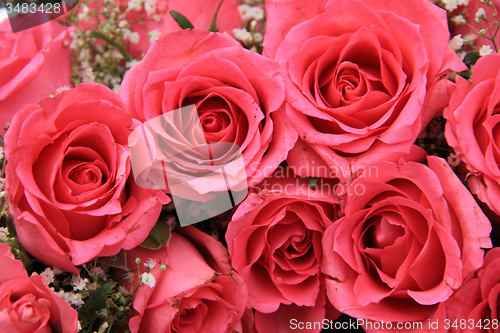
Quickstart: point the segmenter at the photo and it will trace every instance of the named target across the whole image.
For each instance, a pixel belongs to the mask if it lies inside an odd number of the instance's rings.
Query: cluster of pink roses
[[[19,240],[26,250],[44,264],[78,274],[78,265],[126,250],[132,268],[135,258],[163,263],[167,269],[153,268],[155,286],[141,285],[137,291],[129,329],[134,332],[288,332],[292,321],[314,323],[337,319],[341,312],[358,319],[389,322],[423,322],[425,330],[427,323],[447,319],[498,320],[499,285],[499,251],[491,250],[483,261],[484,249],[491,248],[491,224],[475,200],[472,193],[497,216],[500,210],[500,55],[483,56],[474,67],[472,84],[458,76],[455,83],[448,79],[448,72],[468,69],[448,45],[449,37],[446,12],[427,0],[266,0],[267,24],[263,56],[246,49],[227,33],[214,33],[199,29],[178,30],[169,19],[157,25],[164,35],[151,45],[141,45],[136,52],[147,51],[143,59],[126,73],[118,94],[99,83],[83,83],[70,89],[71,56],[68,49],[70,28],[64,29],[56,21],[16,34],[8,33],[7,21],[0,25],[0,122],[12,122],[5,135],[6,181],[9,208]],[[171,235],[168,245],[155,251],[140,247],[158,220],[164,204],[170,203],[169,192],[138,187],[132,174],[128,142],[131,131],[150,119],[189,105],[196,105],[206,142],[229,142],[240,147],[250,195],[236,209],[226,231],[227,250],[221,243],[191,226]],[[36,277],[29,277],[5,250],[0,259],[20,280],[0,277],[0,322],[11,324],[12,331],[30,332],[35,324],[39,331],[75,332],[77,315]],[[443,158],[430,156],[423,165],[426,153],[414,143],[427,124],[441,111],[447,122],[444,136],[466,166],[470,193]],[[179,1],[165,0],[166,7],[183,13],[198,27],[207,29],[218,1],[203,2],[211,11],[209,15]],[[224,31],[242,24],[236,1],[225,1],[218,18]],[[196,139],[181,118],[174,129],[185,136],[187,148]],[[205,188],[193,193],[193,200],[200,200]],[[312,185],[306,177],[322,178]],[[323,326],[314,325],[311,331],[319,332]],[[431,332],[447,330],[441,325]],[[128,288],[137,284],[122,282]]]

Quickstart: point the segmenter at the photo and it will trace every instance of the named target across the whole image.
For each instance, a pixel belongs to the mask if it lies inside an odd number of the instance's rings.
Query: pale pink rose
[[[169,131],[159,126],[154,135],[168,143],[157,143],[158,155],[168,158],[175,154],[178,160],[173,167],[178,167],[179,174],[184,173],[199,179],[213,171],[213,162],[222,165],[233,161],[232,149],[236,146],[241,153],[242,164],[231,164],[226,171],[215,170],[220,181],[223,172],[230,175],[238,175],[244,172],[250,186],[269,176],[286,157],[297,136],[291,125],[287,122],[283,105],[285,96],[282,78],[279,73],[277,62],[245,49],[238,43],[227,35],[194,29],[170,33],[160,38],[149,50],[143,60],[126,74],[119,93],[127,105],[132,116],[144,122],[157,120],[182,107],[195,106],[200,127],[195,125],[192,115],[182,113],[169,123]],[[224,181],[214,182],[199,186],[194,186],[187,198],[202,201],[202,194],[227,190]],[[221,148],[212,152],[213,158],[200,155],[197,149],[208,146]],[[174,138],[172,133],[180,134]]]
[[[467,68],[448,45],[449,34],[446,22],[446,12],[426,0],[401,1],[397,0],[330,0],[325,5],[324,1],[301,2],[295,1],[270,1],[265,3],[269,9],[268,22],[273,29],[266,34],[266,55],[273,56],[273,50],[277,49],[274,59],[280,62],[280,71],[283,76],[287,95],[286,104],[287,115],[300,135],[297,144],[290,152],[286,162],[303,176],[318,176],[317,168],[324,167],[346,174],[349,179],[349,172],[355,172],[381,160],[395,161],[411,151],[414,142],[422,130],[438,111],[447,104],[454,84],[442,76],[451,69],[459,71]]]
[[[33,276],[29,277],[20,260],[15,260],[8,245],[4,244],[0,244],[0,296],[0,332],[17,333],[49,332],[58,333],[74,333],[78,331],[77,327],[78,313],[72,308],[59,296],[49,289],[43,277],[41,276]]]
[[[127,143],[133,122],[120,99],[114,92],[103,85],[95,83],[83,83],[72,89],[58,94],[53,98],[46,98],[38,105],[30,105],[17,113],[5,138],[5,151],[7,160],[6,179],[6,188],[9,194],[8,202],[19,240],[27,251],[42,262],[78,274],[76,266],[100,256],[110,256],[116,254],[122,249],[132,249],[145,239],[156,222],[162,208],[162,203],[168,203],[169,199],[162,193],[141,189],[134,183],[130,170],[130,159]]]
[[[402,161],[398,164],[384,162],[376,165],[362,176],[353,181],[351,186],[354,190],[348,196],[344,216],[326,230],[323,239],[323,249],[324,253],[323,272],[328,276],[326,280],[327,295],[334,306],[340,311],[356,318],[388,322],[423,321],[427,324],[428,318],[443,318],[442,312],[437,314],[439,303],[447,300],[483,263],[483,249],[491,247],[490,233],[491,225],[469,192],[453,172],[445,160],[431,155],[427,160],[429,167],[419,163]]]
[[[249,304],[258,311],[264,313],[276,312],[281,304],[313,307],[317,305],[317,299],[321,297],[320,287],[322,279],[321,268],[323,259],[321,241],[324,230],[338,217],[339,201],[335,193],[335,182],[321,180],[313,190],[307,179],[294,177],[291,170],[287,169],[281,175],[277,173],[252,189],[252,193],[242,202],[234,214],[226,232],[226,240],[233,267],[246,281],[249,292]],[[325,304],[320,302],[317,306],[321,307]],[[287,172],[293,176],[286,176]]]
[[[69,33],[67,28],[54,20],[27,30],[16,33],[12,33],[8,20],[0,24],[0,70],[1,74],[0,81],[0,135],[4,135],[6,123],[10,123],[14,114],[22,109],[28,104],[37,103],[42,99],[56,93],[59,88],[71,86],[71,51],[65,46],[69,41]]]
[[[443,114],[447,121],[445,129],[445,134],[448,144],[453,148],[460,158],[466,165],[468,172],[467,177],[471,192],[490,207],[496,214],[500,216],[500,157],[499,153],[500,143],[500,109],[498,105],[500,99],[498,79],[500,78],[500,54],[492,54],[479,59],[473,69],[472,85],[462,77],[457,77],[457,88],[450,101],[449,107],[445,109]]]
[[[155,280],[154,286],[141,285],[134,297],[134,307],[136,314],[130,319],[129,328],[132,332],[150,333],[163,332],[197,332],[201,333],[210,332],[242,332],[242,325],[241,321],[246,309],[248,294],[244,280],[235,273],[230,266],[226,250],[221,243],[191,226],[181,228],[181,235],[173,232],[167,246],[155,250],[151,250],[139,247],[127,252],[128,267],[136,267],[135,259],[139,257],[143,263],[151,259],[155,260],[159,263],[152,270]],[[140,274],[147,273],[141,263],[140,268]],[[160,271],[160,264],[166,264],[166,270]]]
[[[450,332],[498,332],[500,327],[499,305],[500,297],[500,248],[494,248],[486,253],[483,266],[474,277],[465,283],[445,304],[450,325]],[[453,327],[455,320],[458,327]]]

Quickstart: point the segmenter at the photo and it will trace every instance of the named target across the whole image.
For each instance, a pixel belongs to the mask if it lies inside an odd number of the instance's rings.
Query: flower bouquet
[[[499,332],[500,272],[500,47],[499,0],[190,0],[89,0],[53,2],[5,0],[0,11],[0,188],[0,332],[152,332],[314,332],[343,331],[376,332]]]

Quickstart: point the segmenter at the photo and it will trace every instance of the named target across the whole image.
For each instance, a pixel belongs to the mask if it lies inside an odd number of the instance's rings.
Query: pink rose
[[[456,289],[483,264],[483,248],[491,247],[490,233],[491,225],[467,190],[453,172],[445,160],[432,156],[427,159],[429,167],[418,163],[400,161],[399,165],[388,162],[378,164],[351,183],[352,193],[348,194],[345,215],[326,230],[323,239],[323,249],[324,253],[323,272],[328,275],[326,283],[328,297],[334,306],[340,311],[356,318],[388,322],[425,321],[436,313],[439,303],[447,300]]]
[[[498,332],[500,325],[499,309],[498,305],[500,301],[500,248],[494,248],[486,253],[483,266],[471,280],[467,281],[446,303],[446,309],[449,321],[450,332]],[[456,319],[456,324],[453,328],[453,326]]]
[[[274,171],[285,158],[296,139],[296,133],[284,117],[284,89],[277,62],[245,49],[239,43],[225,35],[193,29],[171,33],[162,37],[151,47],[141,63],[135,66],[126,74],[119,93],[129,108],[131,115],[139,120],[159,123],[154,134],[164,142],[157,143],[156,162],[171,159],[176,155],[175,166],[180,174],[187,174],[200,179],[207,173],[214,173],[220,180],[224,176],[221,169],[213,171],[214,160],[219,165],[226,165],[233,161],[234,153],[230,150],[238,146],[243,161],[242,165],[229,166],[226,174],[235,177],[245,171],[249,186],[259,182]],[[193,186],[188,199],[203,201],[202,195],[209,192],[226,191],[226,183],[213,181]],[[186,106],[187,114],[183,111],[168,121],[163,120],[175,110]],[[200,149],[205,148],[211,143],[213,159],[207,155],[201,156]],[[196,108],[199,127],[188,110],[193,104]],[[169,125],[161,125],[162,121]]]
[[[140,189],[130,177],[130,160],[127,146],[132,120],[126,111],[125,106],[114,92],[102,85],[95,83],[84,83],[71,90],[60,93],[53,98],[46,98],[38,105],[30,105],[16,114],[5,138],[5,150],[7,161],[6,188],[9,193],[8,200],[19,240],[28,252],[44,263],[78,274],[76,267],[98,256],[111,256],[123,249],[132,249],[145,239],[157,220],[163,204],[169,201],[163,193]]]
[[[324,231],[338,216],[339,202],[334,192],[335,183],[330,182],[311,188],[307,179],[287,176],[286,173],[293,174],[292,170],[287,169],[264,181],[243,201],[234,214],[226,232],[226,239],[231,260],[234,268],[246,281],[249,292],[249,304],[259,312],[270,313],[277,311],[281,304],[314,307],[320,295],[322,252],[321,240]]]
[[[33,276],[29,277],[20,260],[15,260],[8,245],[4,244],[0,244],[0,285],[0,331],[4,332],[15,333],[50,332],[59,333],[70,333],[77,332],[78,313],[73,309],[60,297],[49,289],[42,276]]]
[[[290,332],[290,329],[294,331],[314,333],[321,332],[323,328],[335,328],[332,324],[341,314],[328,301],[324,289],[324,285],[321,285],[321,291],[318,295],[315,306],[298,306],[294,304],[287,305],[281,304],[278,310],[272,313],[262,313],[258,311],[255,312],[255,327],[259,333],[281,333]]]
[[[500,109],[498,105],[500,98],[498,91],[500,87],[497,81],[500,77],[500,54],[492,54],[479,59],[473,69],[472,85],[462,77],[457,77],[457,88],[450,101],[449,107],[445,109],[443,114],[447,121],[445,129],[445,134],[448,144],[453,148],[460,158],[466,165],[468,172],[468,181],[471,192],[490,207],[496,214],[500,216],[500,157],[498,153],[500,146],[500,138],[498,134],[500,129]]]
[[[0,136],[5,133],[4,126],[10,122],[15,113],[32,103],[38,103],[43,98],[55,93],[60,87],[71,87],[71,51],[65,46],[69,39],[69,31],[63,26],[54,20],[36,27],[17,33],[12,33],[8,20],[0,24],[0,70],[2,74],[0,78]]]
[[[127,253],[128,267],[136,267],[135,259],[140,258],[142,263],[146,263],[152,260],[157,263],[150,274],[154,274],[154,284],[140,286],[134,297],[134,308],[138,313],[130,319],[129,328],[132,332],[150,333],[163,332],[242,332],[242,325],[241,320],[246,308],[248,294],[244,281],[232,269],[229,263],[226,249],[214,239],[191,226],[181,228],[181,235],[173,233],[166,247],[155,250],[151,250],[139,247]],[[140,264],[140,274],[146,274],[143,264]],[[166,270],[160,271],[160,264],[166,264]]]
[[[286,106],[287,115],[300,135],[297,144],[290,152],[286,162],[302,176],[323,176],[349,178],[350,171],[355,172],[381,160],[396,160],[410,151],[414,142],[424,127],[441,108],[447,104],[454,84],[441,76],[451,69],[459,71],[467,68],[448,46],[449,34],[446,22],[446,12],[426,0],[401,1],[397,0],[338,0],[305,2],[272,0],[265,3],[269,11],[268,22],[274,29],[267,33],[265,48],[277,49],[274,59],[280,62],[280,71],[283,76],[287,93]],[[323,175],[315,168],[327,168],[338,175]],[[267,55],[273,57],[273,51],[266,51]]]

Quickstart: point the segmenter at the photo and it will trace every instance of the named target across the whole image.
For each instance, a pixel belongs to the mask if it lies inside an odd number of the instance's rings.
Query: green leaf
[[[101,39],[105,41],[109,44],[117,48],[121,54],[122,54],[126,61],[130,61],[134,59],[133,58],[123,47],[123,46],[113,41],[101,33],[97,32],[92,32],[86,35],[85,34],[85,38],[96,38]]]
[[[475,64],[480,57],[479,53],[475,52],[469,52],[464,58],[464,62],[469,63]]]
[[[141,245],[142,246],[151,249],[157,249],[162,246],[167,244],[170,237],[170,228],[168,224],[163,220],[159,220],[153,228],[150,233],[146,239]]]
[[[182,29],[193,29],[194,27],[192,23],[184,16],[178,12],[171,10],[170,13],[171,15],[181,28]]]
[[[6,224],[8,231],[10,237],[17,237],[17,231],[16,233],[15,227],[13,223],[13,220],[12,216],[8,216],[7,215]]]
[[[222,4],[224,0],[222,0],[220,1],[214,16],[212,20],[211,25],[209,31],[213,32],[217,32],[216,23],[217,18],[218,14],[219,11]]]
[[[319,179],[320,178],[314,177],[310,177],[308,178],[310,186],[314,189],[315,188],[317,183]]]
[[[87,326],[96,316],[97,312],[102,309],[106,307],[106,301],[109,294],[115,286],[115,282],[110,281],[103,284],[97,289],[92,293],[89,299],[85,301],[84,305],[78,310],[78,317],[83,327]]]

